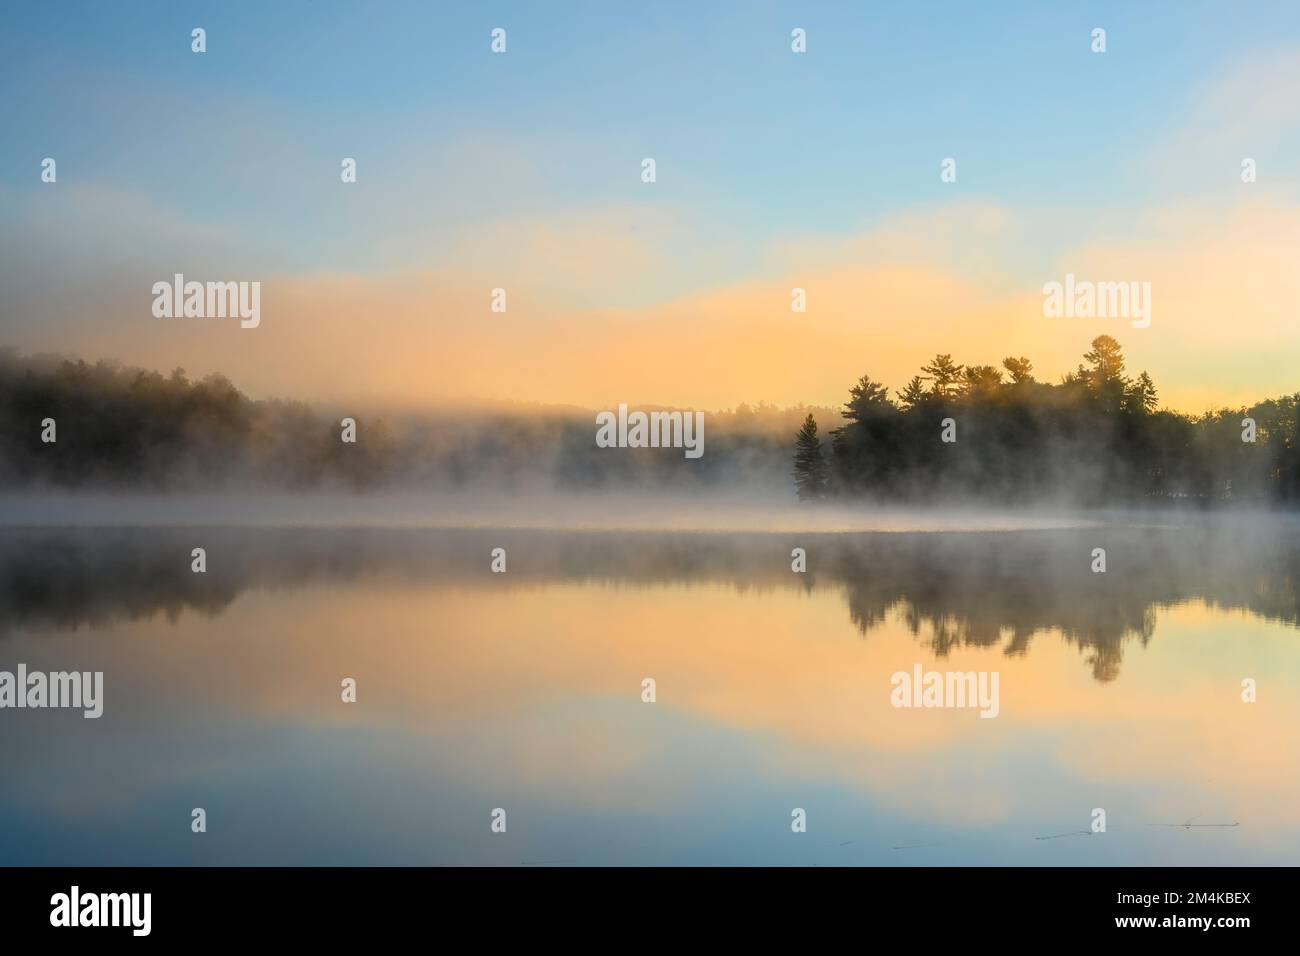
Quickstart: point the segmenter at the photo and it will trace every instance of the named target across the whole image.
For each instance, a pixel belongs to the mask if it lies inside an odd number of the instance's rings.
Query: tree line
[[[293,486],[329,483],[350,486],[371,484],[392,465],[393,442],[383,422],[357,419],[368,440],[351,447],[341,443],[338,419],[330,420],[305,403],[279,400],[253,401],[220,374],[193,381],[180,368],[167,375],[105,360],[92,364],[56,356],[23,356],[11,348],[0,349],[0,485],[98,486],[156,490],[182,485],[208,485],[234,480]]]
[[[1190,415],[1159,408],[1156,387],[1147,373],[1127,374],[1120,344],[1107,334],[1094,339],[1081,364],[1055,384],[1036,381],[1030,359],[1012,355],[998,366],[957,364],[950,354],[939,354],[891,398],[885,386],[864,374],[850,390],[841,426],[830,430],[828,444],[820,437],[815,416],[808,414],[795,439],[793,479],[801,500],[862,496],[884,499],[972,498],[985,501],[1064,500],[1086,505],[1132,504],[1160,500],[1286,502],[1300,501],[1300,444],[1297,440],[1297,394],[1238,408]]]
[[[520,493],[539,488],[590,491],[698,491],[786,493],[789,433],[811,412],[824,421],[839,421],[834,409],[742,404],[731,410],[707,413],[706,454],[696,461],[655,449],[610,449],[596,447],[594,411],[575,407],[526,405],[376,411],[290,400],[250,398],[222,374],[193,379],[180,369],[165,374],[106,360],[90,362],[53,355],[25,356],[11,348],[0,348],[0,488],[49,487],[160,491],[246,485],[297,490],[394,488],[448,491],[493,489]],[[341,418],[355,419],[356,443],[341,442]],[[54,442],[43,440],[47,418],[55,423]]]

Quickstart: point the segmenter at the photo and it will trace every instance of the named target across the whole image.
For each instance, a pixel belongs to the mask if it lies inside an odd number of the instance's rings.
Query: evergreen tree
[[[1156,387],[1146,372],[1128,376],[1121,346],[1112,336],[1094,337],[1082,363],[1055,385],[1035,381],[1029,359],[1010,355],[1001,366],[961,365],[940,353],[890,401],[883,386],[865,375],[852,387],[844,412],[845,424],[831,431],[830,494],[861,494],[872,498],[924,500],[948,495],[1022,501],[1066,487],[1076,489],[1084,504],[1110,504],[1147,499],[1182,501],[1248,500],[1300,502],[1300,395],[1287,396],[1241,409],[1221,408],[1195,418],[1159,408]],[[963,443],[954,450],[940,447],[938,422],[949,414],[963,422]],[[1258,429],[1255,441],[1242,442],[1242,417],[1255,418]]]
[[[1108,335],[1101,335],[1091,341],[1092,349],[1083,356],[1092,367],[1087,371],[1091,380],[1097,388],[1104,383],[1123,379],[1124,363],[1121,347],[1117,340]]]
[[[903,391],[898,393],[899,403],[904,409],[911,409],[921,404],[925,399],[927,395],[923,379],[919,376],[913,376]]]
[[[980,366],[967,366],[964,371],[962,382],[963,392],[968,395],[987,397],[995,395],[1002,384],[1002,373],[992,366],[982,365]]]
[[[801,500],[813,500],[825,497],[829,483],[829,471],[822,453],[822,443],[817,433],[817,425],[814,417],[810,412],[796,436],[796,450],[794,458],[794,478],[798,495]]]
[[[953,362],[950,354],[941,354],[936,356],[931,364],[922,367],[921,371],[928,374],[933,383],[932,390],[936,396],[947,397],[958,390],[963,380],[964,366]]]
[[[894,408],[888,397],[888,392],[885,386],[873,380],[867,375],[863,375],[850,390],[850,399],[844,409],[844,417],[851,422],[860,423],[877,417],[882,410]]]
[[[1121,346],[1114,338],[1108,335],[1101,335],[1091,341],[1092,348],[1084,357],[1090,366],[1081,366],[1080,373],[1103,412],[1112,413],[1122,408],[1125,403],[1125,395],[1129,387],[1129,381],[1124,374],[1124,363]]]
[[[1011,376],[1013,384],[1033,383],[1034,379],[1032,375],[1032,362],[1026,357],[1008,357],[1003,360],[1003,366]]]
[[[1147,372],[1143,370],[1138,377],[1130,383],[1125,394],[1125,409],[1132,412],[1148,414],[1155,411],[1158,404],[1156,387]]]

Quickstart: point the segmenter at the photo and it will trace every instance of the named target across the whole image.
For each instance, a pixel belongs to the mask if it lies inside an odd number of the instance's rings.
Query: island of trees
[[[864,374],[851,389],[843,411],[844,422],[823,441],[811,413],[796,436],[793,478],[801,500],[864,495],[880,499],[961,498],[988,501],[1059,499],[1092,506],[1180,500],[1206,503],[1227,501],[1294,502],[1300,499],[1300,445],[1297,441],[1297,405],[1300,394],[1260,402],[1248,408],[1222,409],[1194,416],[1158,408],[1156,387],[1147,373],[1127,374],[1120,344],[1107,334],[1094,339],[1081,364],[1055,384],[1036,381],[1030,359],[1010,356],[997,366],[957,364],[950,354],[939,354],[891,398],[885,386]]]

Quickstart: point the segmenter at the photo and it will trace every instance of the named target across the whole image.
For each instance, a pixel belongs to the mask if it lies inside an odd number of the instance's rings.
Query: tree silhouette
[[[921,371],[927,373],[932,383],[933,394],[942,397],[946,397],[958,390],[962,380],[963,366],[954,363],[950,354],[940,354],[928,365],[922,367]]]
[[[814,417],[810,412],[796,435],[796,450],[794,458],[794,476],[798,497],[802,500],[813,500],[821,498],[827,494],[829,482],[829,469],[822,453],[822,443],[817,433],[817,425]]]
[[[1085,353],[1084,359],[1093,366],[1089,371],[1090,380],[1099,385],[1109,381],[1123,379],[1124,363],[1120,343],[1109,335],[1101,335],[1092,340],[1090,352]]]
[[[1138,377],[1129,384],[1125,394],[1125,406],[1126,410],[1137,413],[1149,414],[1155,410],[1158,404],[1156,387],[1147,372],[1143,370]]]
[[[963,394],[975,396],[991,396],[996,394],[999,387],[1002,383],[1002,373],[993,366],[983,365],[979,366],[966,366],[963,376]]]
[[[905,387],[903,391],[898,393],[899,403],[903,408],[910,409],[924,402],[928,394],[925,388],[924,379],[919,376],[914,376]]]
[[[850,399],[845,408],[845,417],[851,421],[860,422],[869,420],[877,415],[884,408],[890,405],[886,388],[865,375],[850,389]]]
[[[1012,383],[1021,384],[1034,382],[1032,374],[1032,364],[1028,358],[1023,357],[1008,357],[1003,360],[1003,366],[1011,376]]]
[[[1056,386],[1034,380],[1030,359],[1017,355],[1002,360],[1010,381],[994,366],[957,364],[949,354],[939,354],[898,393],[898,404],[889,401],[884,386],[865,375],[854,385],[844,411],[845,425],[832,431],[830,494],[919,499],[948,495],[1002,501],[1062,496],[1091,505],[1145,501],[1300,501],[1300,394],[1259,403],[1251,409],[1221,409],[1194,418],[1159,408],[1156,386],[1147,372],[1128,378],[1121,344],[1108,334],[1094,338],[1081,363]],[[960,421],[962,441],[940,452],[938,423],[947,416]],[[1256,441],[1243,441],[1242,418],[1256,420]]]

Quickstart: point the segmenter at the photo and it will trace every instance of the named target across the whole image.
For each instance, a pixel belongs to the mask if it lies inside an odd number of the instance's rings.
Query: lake
[[[10,527],[0,530],[0,669],[103,671],[104,716],[85,720],[79,710],[0,710],[0,864],[469,864],[473,865],[702,864],[887,865],[978,864],[1290,864],[1300,850],[1300,534],[1291,516],[1185,517],[1021,529],[796,533],[392,527]],[[895,707],[892,674],[997,673],[997,717],[970,707]],[[206,549],[206,573],[191,572],[192,548]],[[192,809],[206,810],[207,833],[191,832]],[[493,548],[505,549],[506,572],[491,570]],[[356,680],[356,702],[342,701],[343,679]],[[805,551],[806,572],[792,571],[795,548]],[[1243,680],[1255,681],[1256,701],[1243,701]],[[492,829],[496,809],[505,810],[505,833]]]

